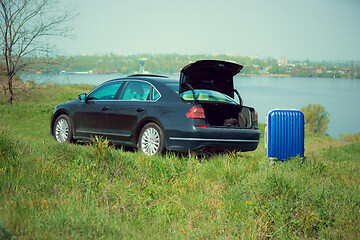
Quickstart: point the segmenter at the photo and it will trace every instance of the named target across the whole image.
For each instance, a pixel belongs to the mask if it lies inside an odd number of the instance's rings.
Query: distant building
[[[254,54],[248,56],[251,60],[258,59],[258,56]]]
[[[280,66],[287,66],[288,62],[287,57],[280,57],[278,58],[277,59],[277,64]]]
[[[146,72],[144,67],[146,60],[147,62],[147,58],[141,58],[139,59],[140,67],[139,72],[137,73],[142,74],[147,74],[149,73],[147,70]]]

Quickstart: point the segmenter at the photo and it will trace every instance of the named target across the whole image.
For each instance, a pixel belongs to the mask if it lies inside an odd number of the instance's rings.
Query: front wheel
[[[55,139],[58,143],[67,143],[72,142],[74,141],[72,131],[72,127],[70,118],[67,115],[63,114],[64,115],[60,115],[56,120],[54,126],[53,134]]]
[[[157,124],[153,123],[147,123],[141,131],[139,136],[138,145],[138,150],[142,152],[147,155],[153,155],[163,153],[164,149],[164,135],[162,130]]]

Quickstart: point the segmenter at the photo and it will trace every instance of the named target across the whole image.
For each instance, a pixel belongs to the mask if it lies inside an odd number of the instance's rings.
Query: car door
[[[148,107],[151,101],[151,96],[150,91],[152,87],[148,82],[137,80],[129,81],[124,85],[118,100],[111,103],[111,106],[108,112],[109,114],[109,132],[110,134],[109,139],[117,141],[131,142],[134,141],[134,134],[139,122],[142,118]]]
[[[75,133],[78,136],[88,138],[93,138],[95,135],[103,137],[108,137],[109,128],[108,130],[109,113],[108,115],[111,104],[117,96],[116,94],[119,93],[119,89],[123,83],[123,81],[114,81],[102,85],[97,88],[88,95],[79,107],[75,116],[75,124],[76,128]]]

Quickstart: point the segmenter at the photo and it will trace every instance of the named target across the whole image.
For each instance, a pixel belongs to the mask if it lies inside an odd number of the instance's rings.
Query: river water
[[[323,105],[330,114],[330,122],[328,126],[327,134],[333,137],[339,137],[339,134],[355,133],[360,132],[360,79],[319,78],[281,77],[249,76],[235,76],[234,81],[235,87],[239,92],[245,105],[254,107],[259,114],[259,120],[264,123],[267,114],[271,109],[282,108],[300,109],[310,103]],[[21,78],[26,81],[32,79],[37,83],[42,83],[55,82],[59,84],[85,84],[98,85],[107,80],[126,76],[121,74],[58,74],[54,75],[42,74],[35,74],[33,75],[21,75]],[[179,79],[179,75],[171,75],[170,78]]]

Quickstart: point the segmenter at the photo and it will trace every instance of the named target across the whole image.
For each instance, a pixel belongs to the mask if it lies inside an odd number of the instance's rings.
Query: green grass
[[[345,144],[330,138],[306,133],[306,159],[303,164],[299,158],[292,159],[287,162],[270,165],[266,157],[263,141],[255,152],[244,153],[229,153],[201,159],[192,154],[180,156],[169,152],[164,156],[148,157],[137,152],[125,151],[99,141],[83,145],[68,144],[58,145],[49,133],[50,115],[55,105],[76,97],[78,93],[90,91],[91,86],[69,86],[47,85],[38,90],[36,101],[22,100],[11,106],[0,103],[0,238],[39,239],[228,239],[359,239],[360,180],[359,175],[360,143]]]

